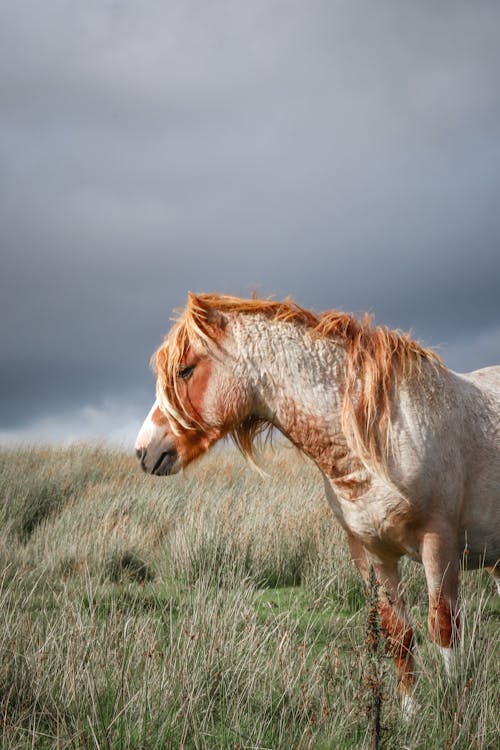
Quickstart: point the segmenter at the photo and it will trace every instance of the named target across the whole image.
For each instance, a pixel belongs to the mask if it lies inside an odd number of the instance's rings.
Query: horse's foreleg
[[[367,552],[361,542],[347,531],[347,537],[351,555],[363,579],[367,592],[369,591],[370,565],[373,565],[377,582],[377,606],[386,642],[387,649],[394,659],[397,671],[399,684],[402,695],[402,705],[404,714],[408,717],[414,712],[414,685],[413,632],[408,620],[405,605],[400,589],[400,580],[396,561],[385,563],[373,560]]]
[[[459,641],[459,620],[457,612],[457,605],[459,562],[456,550],[446,543],[446,537],[453,538],[452,534],[435,531],[428,531],[423,536],[421,546],[421,555],[426,577],[429,597],[429,607],[428,626],[431,637],[441,650],[444,659],[445,669],[448,675],[452,673],[457,657],[457,648]]]
[[[409,717],[414,711],[414,701],[413,697],[415,678],[413,652],[414,645],[413,632],[407,617],[406,609],[400,588],[400,581],[398,572],[397,561],[385,562],[374,562],[368,556],[368,561],[373,564],[377,581],[378,593],[378,609],[382,627],[386,640],[387,649],[394,659],[397,671],[399,685],[402,695],[402,702],[403,712]]]
[[[365,549],[359,540],[349,532],[347,532],[347,539],[352,560],[353,560],[361,575],[366,586],[368,585],[369,577],[369,567]]]

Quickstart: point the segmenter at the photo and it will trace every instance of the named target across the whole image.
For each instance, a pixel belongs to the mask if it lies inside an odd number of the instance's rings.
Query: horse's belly
[[[469,482],[470,488],[464,499],[459,526],[459,548],[466,558],[468,567],[476,567],[482,565],[494,565],[500,558],[500,460],[496,457],[491,456],[487,466],[483,466]]]

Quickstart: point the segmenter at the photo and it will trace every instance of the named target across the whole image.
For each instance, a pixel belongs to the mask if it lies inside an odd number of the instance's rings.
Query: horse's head
[[[253,415],[253,395],[249,381],[236,373],[234,340],[229,329],[227,317],[201,299],[190,294],[186,309],[152,358],[152,364],[157,376],[157,398],[140,431],[136,443],[136,452],[142,467],[146,472],[159,475],[174,474],[210,448],[217,441],[230,434],[245,454],[250,455],[253,437],[262,428],[263,420]]]

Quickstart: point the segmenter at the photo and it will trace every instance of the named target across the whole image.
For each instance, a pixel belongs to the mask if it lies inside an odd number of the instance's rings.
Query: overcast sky
[[[130,444],[155,394],[147,361],[169,327],[172,308],[184,305],[187,290],[282,296],[292,295],[304,306],[374,312],[377,322],[413,331],[425,344],[437,346],[452,368],[466,371],[500,361],[500,2],[244,0],[0,0],[0,441],[64,441],[92,437]]]

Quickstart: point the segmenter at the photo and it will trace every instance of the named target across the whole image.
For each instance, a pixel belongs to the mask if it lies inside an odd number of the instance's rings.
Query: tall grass
[[[316,470],[294,451],[281,447],[265,457],[269,479],[259,477],[230,449],[208,457],[184,475],[168,479],[143,476],[130,456],[81,446],[66,450],[22,450],[0,452],[0,737],[4,748],[366,748],[370,740],[366,717],[368,655],[364,644],[366,609],[361,587],[341,533],[330,515]],[[411,723],[402,723],[392,666],[385,658],[379,666],[383,681],[381,747],[444,748],[495,748],[498,738],[499,661],[498,644],[499,608],[485,573],[471,573],[464,579],[461,602],[464,630],[461,666],[453,683],[444,681],[438,656],[426,637],[426,592],[420,567],[404,565],[407,597],[417,636],[420,671],[418,690],[419,712]]]

